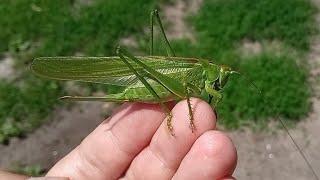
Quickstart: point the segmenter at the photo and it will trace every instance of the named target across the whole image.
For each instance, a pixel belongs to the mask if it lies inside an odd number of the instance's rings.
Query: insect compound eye
[[[219,80],[217,80],[213,82],[212,85],[212,89],[217,90],[221,90],[221,89],[220,85]]]

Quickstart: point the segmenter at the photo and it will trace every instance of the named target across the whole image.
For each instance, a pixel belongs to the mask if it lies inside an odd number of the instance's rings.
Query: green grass
[[[283,118],[295,121],[305,116],[309,111],[310,105],[309,98],[311,93],[307,79],[307,72],[306,68],[297,65],[293,59],[287,55],[276,56],[269,53],[255,56],[244,59],[241,60],[240,71],[245,73],[259,88],[262,91],[264,99],[262,97],[256,89],[243,79],[239,78],[231,78],[230,82],[223,92],[224,98],[218,109],[222,119],[222,123],[228,128],[238,128],[242,125],[258,126],[262,127],[266,125],[270,117],[274,117],[278,114]],[[251,123],[254,119],[255,124]]]
[[[43,56],[74,55],[77,51],[87,55],[110,55],[114,54],[115,46],[117,46],[119,39],[134,33],[142,32],[144,25],[148,23],[149,11],[154,8],[156,4],[155,1],[145,0],[138,0],[134,2],[127,0],[120,1],[112,0],[109,1],[97,0],[91,5],[87,6],[83,6],[79,9],[76,9],[72,1],[59,1],[45,0],[41,1],[27,0],[18,0],[16,1],[6,0],[0,6],[0,26],[5,28],[0,28],[0,52],[7,51],[11,45],[15,47],[11,48],[16,50],[18,46],[27,42],[38,46],[33,53],[34,56]]]
[[[0,53],[8,50],[10,46],[16,44],[16,42],[21,42],[23,43],[28,42],[32,43],[35,42],[40,41],[44,38],[50,38],[50,35],[60,33],[56,31],[55,27],[63,27],[64,23],[69,21],[71,14],[71,8],[72,6],[71,1],[61,1],[57,2],[48,0],[41,1],[27,0],[18,0],[14,1],[8,0],[3,0],[0,6],[0,27],[1,25],[0,34],[0,39],[2,43],[0,45]]]
[[[40,167],[42,166],[38,165],[29,165],[25,166],[21,165],[16,165],[12,167],[11,170],[12,171],[16,173],[21,174],[28,176],[36,177],[41,176],[45,176],[46,170]]]
[[[317,11],[316,9],[309,0],[267,0],[269,1],[261,0],[205,0],[198,15],[190,19],[197,32],[199,43],[200,55],[214,57],[223,60],[224,63],[227,60],[222,59],[228,51],[232,51],[240,44],[242,40],[247,39],[254,41],[271,40],[278,40],[282,42],[287,46],[300,50],[308,50],[311,36],[317,33],[314,16]]]

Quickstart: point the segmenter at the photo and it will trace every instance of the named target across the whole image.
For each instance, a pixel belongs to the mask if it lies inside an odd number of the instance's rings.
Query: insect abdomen
[[[134,87],[126,89],[123,93],[124,99],[125,99],[129,101],[135,101],[153,103],[159,103],[159,99],[158,99],[151,94],[147,88],[143,87]],[[162,101],[165,102],[172,100],[174,96],[173,95],[173,94],[168,91],[168,90],[161,86],[153,86],[154,89]]]

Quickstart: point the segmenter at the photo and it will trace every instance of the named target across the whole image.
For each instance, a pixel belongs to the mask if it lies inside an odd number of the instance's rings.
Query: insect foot
[[[194,119],[193,116],[190,116],[189,126],[193,134],[196,129],[196,127],[194,123]]]
[[[172,136],[176,136],[175,135],[173,131],[172,120],[172,116],[173,118],[172,112],[169,112],[167,116],[167,128],[169,132]]]

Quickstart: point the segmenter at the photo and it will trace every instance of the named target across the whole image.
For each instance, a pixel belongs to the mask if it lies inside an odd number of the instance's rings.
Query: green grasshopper
[[[230,75],[237,74],[241,74],[227,66],[214,64],[210,60],[194,58],[176,57],[174,52],[168,40],[163,27],[158,11],[155,10],[151,12],[150,21],[151,30],[150,45],[150,56],[133,56],[130,52],[120,47],[117,48],[117,56],[111,57],[44,57],[36,58],[31,65],[31,70],[37,75],[52,79],[65,80],[69,80],[116,85],[125,87],[124,91],[115,94],[111,94],[101,97],[90,97],[68,96],[61,97],[65,100],[88,101],[130,102],[142,102],[146,103],[159,104],[166,113],[167,117],[167,128],[173,136],[172,115],[165,103],[174,100],[179,100],[186,99],[189,112],[189,124],[193,133],[195,129],[192,108],[190,101],[190,97],[198,97],[208,102],[214,109],[222,99],[222,91],[228,81]],[[153,56],[154,38],[154,29],[155,19],[160,29],[161,35],[165,43],[168,56]],[[302,151],[289,132],[282,120],[278,118],[284,128],[316,178],[319,179],[309,162]],[[251,85],[258,89],[252,82]]]

